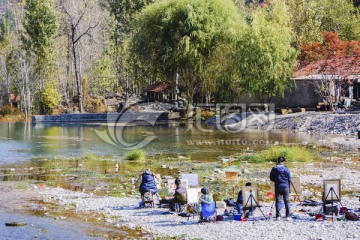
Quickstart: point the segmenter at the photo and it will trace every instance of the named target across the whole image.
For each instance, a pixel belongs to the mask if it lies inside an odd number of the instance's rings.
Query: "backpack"
[[[227,207],[231,207],[236,206],[236,203],[233,198],[229,198],[229,199],[224,200],[226,204]]]
[[[359,220],[359,216],[355,213],[347,211],[345,213],[345,218],[348,220],[353,221],[357,221]]]

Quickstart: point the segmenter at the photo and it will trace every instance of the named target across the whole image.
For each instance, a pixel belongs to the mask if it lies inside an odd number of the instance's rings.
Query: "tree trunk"
[[[24,85],[26,84],[23,84],[21,88],[21,92],[20,97],[21,95],[21,112],[24,112],[25,114],[25,118],[26,120],[28,116],[26,103],[25,98],[26,100],[25,95],[25,89],[24,91],[25,86]]]
[[[81,106],[82,110],[79,112],[83,112],[84,111],[83,104],[83,100],[84,94],[83,89],[82,72],[82,59],[81,50],[80,41],[81,40],[77,41],[77,45],[78,59],[79,57],[78,63],[79,67],[78,72],[80,85],[81,89],[80,88],[81,92]]]
[[[10,96],[11,98],[10,93],[11,95],[10,90],[10,83],[9,76],[10,75],[6,74],[6,91],[8,99],[8,103],[10,107],[11,105],[11,101]]]
[[[28,117],[32,114],[31,107],[32,109],[31,98],[31,93],[29,83],[29,70],[27,66],[26,61],[24,61],[25,77],[25,84],[26,94],[27,108],[28,106],[27,113]]]
[[[82,97],[82,86],[81,79],[79,75],[79,72],[77,64],[76,47],[73,39],[72,52],[73,50],[73,58],[75,73],[76,82],[77,86],[78,99],[79,103],[79,111],[82,112],[83,112]]]

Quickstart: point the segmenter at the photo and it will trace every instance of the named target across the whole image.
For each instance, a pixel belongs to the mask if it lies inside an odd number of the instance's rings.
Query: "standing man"
[[[280,206],[281,196],[283,196],[283,200],[285,205],[286,212],[286,216],[287,220],[290,220],[290,212],[289,199],[290,191],[291,177],[289,169],[285,166],[285,157],[279,157],[278,160],[278,164],[272,168],[270,175],[270,180],[275,183],[275,187],[276,207],[276,220],[280,220]]]

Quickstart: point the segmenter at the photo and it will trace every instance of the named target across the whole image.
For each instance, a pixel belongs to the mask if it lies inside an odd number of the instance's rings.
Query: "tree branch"
[[[99,22],[97,23],[93,26],[88,27],[88,29],[80,35],[74,40],[74,43],[78,42],[84,35],[88,35],[91,36],[89,33],[90,31],[98,26]]]

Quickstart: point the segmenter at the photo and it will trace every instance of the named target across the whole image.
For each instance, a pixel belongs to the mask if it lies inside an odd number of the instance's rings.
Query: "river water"
[[[317,141],[312,137],[306,134],[283,131],[260,131],[254,130],[235,133],[224,132],[214,129],[206,129],[192,125],[180,123],[151,126],[113,127],[109,128],[103,125],[89,124],[63,124],[59,125],[47,124],[19,123],[0,123],[0,165],[18,163],[29,161],[35,158],[60,158],[84,156],[92,154],[97,156],[114,157],[122,156],[130,150],[127,146],[143,148],[150,155],[162,154],[172,156],[191,156],[192,160],[211,161],[216,160],[218,156],[227,156],[245,150],[265,149],[276,142],[282,144],[297,143],[304,141]],[[135,145],[139,143],[143,145]]]
[[[0,123],[0,166],[28,163],[33,166],[32,160],[52,158],[64,159],[92,155],[116,158],[124,155],[130,150],[128,146],[144,149],[150,155],[162,154],[174,157],[179,156],[190,156],[193,161],[217,161],[219,156],[226,156],[249,150],[265,149],[277,142],[284,144],[299,143],[303,141],[313,142],[317,140],[308,135],[284,131],[243,131],[235,133],[231,133],[210,128],[183,123],[165,124],[153,126],[135,126],[125,127],[119,126],[113,127],[100,124],[44,124],[22,123]],[[69,221],[56,221],[51,218],[29,215],[21,213],[7,213],[0,210],[0,239],[95,239],[89,235],[89,226],[83,223],[73,224]],[[24,221],[29,224],[24,227],[5,227],[5,223],[10,221]],[[124,232],[122,236],[129,234]]]
[[[0,210],[0,239],[43,239],[41,240],[49,239],[62,239],[66,240],[71,239],[106,239],[95,235],[92,238],[91,233],[93,231],[90,226],[80,222],[57,221],[52,218],[48,218],[15,213],[7,213]],[[25,222],[28,224],[26,226],[18,227],[11,227],[5,226],[5,223],[14,221],[19,222]]]

